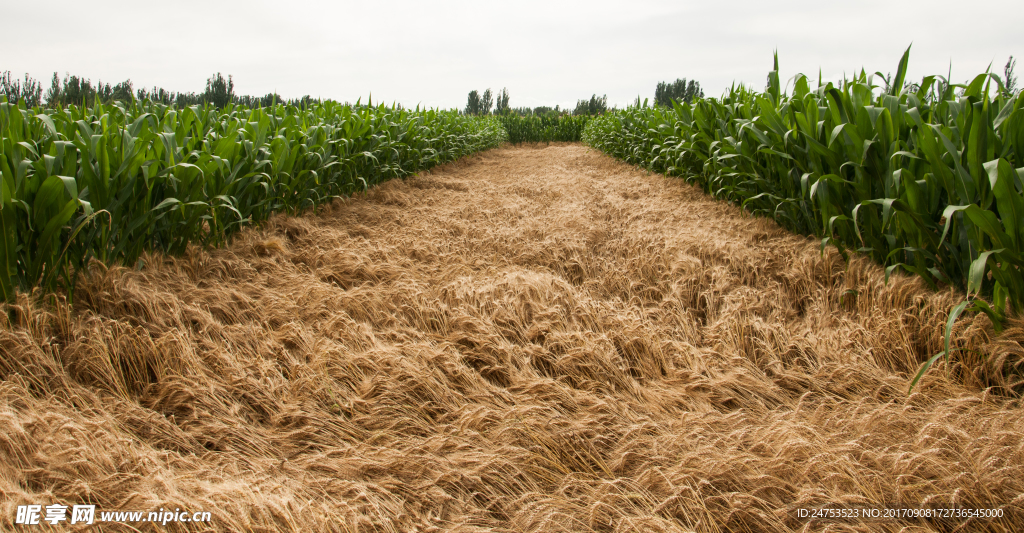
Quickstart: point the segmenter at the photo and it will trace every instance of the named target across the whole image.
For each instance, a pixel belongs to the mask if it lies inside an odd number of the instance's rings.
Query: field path
[[[953,531],[952,526],[910,519],[808,523],[797,512],[820,505],[1002,508],[1004,519],[970,521],[961,531],[1024,531],[1024,423],[1020,406],[986,387],[998,382],[998,366],[1021,360],[1024,331],[1019,321],[997,339],[981,318],[957,327],[959,341],[996,356],[986,364],[969,360],[936,370],[908,397],[907,382],[924,359],[942,349],[945,314],[959,295],[929,291],[917,280],[897,275],[886,285],[882,269],[857,258],[848,265],[834,252],[709,197],[681,180],[641,172],[579,144],[495,149],[335,204],[318,215],[273,218],[263,229],[245,231],[227,250],[191,250],[183,257],[146,256],[143,269],[96,267],[77,289],[75,307],[46,305],[22,297],[0,335],[0,529],[14,529],[15,505],[90,502],[105,510],[189,509],[212,512],[211,524],[173,524],[172,531],[504,532]]]

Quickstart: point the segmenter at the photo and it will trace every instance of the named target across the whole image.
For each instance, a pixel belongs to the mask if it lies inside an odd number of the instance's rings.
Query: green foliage
[[[117,100],[129,102],[134,98],[132,80],[126,80],[113,86],[100,82],[94,87],[89,79],[68,75],[62,81],[55,72],[50,87],[46,94],[46,103],[48,107],[61,107],[67,105],[88,105],[97,100],[107,103]]]
[[[113,100],[125,102],[130,102],[134,99],[133,86],[131,80],[127,80],[114,86],[111,92],[111,96],[108,100],[113,101]]]
[[[578,142],[582,139],[583,131],[591,117],[584,115],[577,116],[563,115],[527,115],[505,114],[498,117],[499,121],[506,131],[509,140],[512,144],[543,142]]]
[[[34,107],[41,104],[42,92],[42,88],[40,83],[26,73],[23,81],[12,78],[10,71],[0,72],[0,94],[6,96],[8,102],[16,104],[22,102],[28,107]]]
[[[698,81],[692,80],[687,82],[686,78],[681,78],[672,83],[664,82],[659,82],[656,88],[655,95],[655,104],[670,107],[672,107],[672,101],[691,103],[695,98],[702,98],[704,94]]]
[[[218,72],[209,78],[206,84],[206,88],[202,96],[203,102],[212,104],[218,108],[222,108],[235,100],[233,78],[229,75],[226,81],[220,72]]]
[[[1017,92],[1017,78],[1014,73],[1014,70],[1016,62],[1012,54],[1004,67],[1004,89],[1008,97],[1016,92]]]
[[[476,90],[469,91],[467,105],[464,111],[465,115],[477,115],[481,114],[482,106],[480,95]]]
[[[501,92],[498,96],[495,108],[495,114],[504,114],[510,112],[509,101],[509,96],[507,88],[503,88]]]
[[[576,107],[572,114],[575,115],[596,115],[605,113],[607,110],[607,96],[605,95],[599,98],[595,94],[588,100],[578,100]]]
[[[133,82],[129,79],[112,86],[101,81],[94,86],[89,79],[67,74],[62,80],[55,72],[49,89],[44,93],[41,83],[26,74],[23,82],[12,78],[10,71],[0,72],[0,95],[4,95],[11,104],[25,103],[28,108],[40,106],[45,102],[48,107],[58,108],[70,105],[92,105],[97,99],[106,105],[116,101],[129,104],[134,100],[153,102],[183,108],[195,105],[212,104],[219,108],[234,104],[250,107],[267,107],[280,103],[302,107],[307,107],[317,101],[308,95],[295,99],[287,100],[273,92],[261,97],[234,94],[233,78],[229,75],[226,80],[221,73],[216,73],[207,80],[206,88],[203,93],[187,92],[172,92],[159,87],[133,89]]]
[[[487,88],[484,92],[480,99],[480,114],[486,115],[490,114],[491,108],[493,104],[493,97],[491,89]]]
[[[159,87],[153,87],[150,91],[142,87],[136,91],[136,98],[140,101],[149,101],[155,103],[166,105],[174,105],[179,108],[184,108],[193,105],[199,105],[203,102],[201,95],[194,93],[177,93],[169,91]],[[243,105],[252,106],[254,102],[249,99],[253,97],[245,96],[238,103]],[[275,102],[283,102],[280,98]]]
[[[822,247],[832,243],[843,253],[852,248],[885,265],[887,273],[900,269],[917,274],[931,285],[950,284],[968,290],[974,310],[987,313],[999,329],[1008,311],[1024,312],[1024,98],[992,86],[1002,84],[998,76],[985,72],[964,85],[952,84],[941,76],[928,76],[919,84],[904,84],[909,52],[908,48],[887,91],[881,91],[864,72],[836,87],[831,82],[812,90],[806,76],[796,75],[791,96],[780,92],[777,57],[765,94],[735,87],[722,97],[674,103],[671,108],[638,106],[596,118],[588,124],[583,141],[625,161],[697,183],[710,193],[743,206],[750,213],[771,217],[792,231],[820,238]]]
[[[565,113],[563,112],[557,104],[555,107],[541,106],[533,108],[525,107],[513,108],[509,109],[511,113],[522,116],[532,115],[543,116],[559,116]]]
[[[293,105],[297,107],[307,107],[315,101],[309,96],[289,101],[283,98],[276,93],[268,93],[266,96],[258,97],[248,95],[236,96],[233,103],[247,107],[269,107],[277,105],[279,103],[283,103],[287,105]]]
[[[0,100],[0,297],[10,302],[17,290],[73,288],[77,273],[94,258],[109,264],[135,265],[144,250],[180,253],[190,244],[221,245],[242,227],[263,221],[274,212],[296,213],[391,178],[400,177],[508,141],[505,131],[495,119],[464,117],[459,112],[346,105],[328,102],[301,107],[280,104],[254,109],[230,104],[219,110],[211,104],[179,108],[149,101],[33,110]]]
[[[468,96],[467,106],[463,112],[467,115],[488,115],[494,102],[491,90],[487,88],[481,96],[476,90],[471,91]]]

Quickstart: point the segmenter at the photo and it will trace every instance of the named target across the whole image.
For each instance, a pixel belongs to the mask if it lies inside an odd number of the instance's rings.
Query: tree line
[[[308,95],[292,99],[285,99],[276,93],[269,93],[263,96],[239,95],[235,93],[232,75],[226,78],[219,72],[208,78],[204,92],[174,92],[155,86],[150,89],[144,88],[135,89],[130,79],[113,85],[99,81],[95,85],[87,78],[66,74],[62,79],[55,71],[49,88],[44,91],[42,83],[26,74],[23,79],[13,78],[10,71],[2,71],[0,75],[0,95],[6,96],[8,102],[14,104],[21,103],[30,108],[45,105],[49,107],[62,107],[73,104],[88,105],[98,99],[105,103],[116,101],[126,102],[147,100],[168,105],[175,105],[179,108],[195,105],[212,104],[221,109],[230,103],[252,107],[265,107],[280,103],[304,107],[318,100]]]
[[[699,83],[695,80],[688,80],[685,78],[680,78],[673,82],[659,82],[656,87],[655,94],[655,104],[670,107],[672,101],[691,103],[696,98],[702,98],[704,95]]]
[[[481,93],[475,89],[468,93],[467,105],[462,113],[469,115],[499,115],[512,114],[522,116],[532,115],[541,116],[558,116],[570,114],[574,116],[604,114],[607,110],[607,95],[597,97],[595,93],[590,99],[578,100],[575,108],[571,111],[567,109],[561,109],[559,105],[553,107],[543,106],[533,107],[510,107],[508,88],[504,88],[495,96],[489,88]]]
[[[507,87],[497,93],[497,103],[490,88],[481,93],[476,90],[469,91],[467,104],[462,113],[473,115],[505,114],[547,116],[571,115],[576,116],[594,116],[606,113],[609,109],[607,103],[607,95],[598,96],[594,94],[588,99],[580,99],[572,110],[546,106],[531,107],[510,107]],[[705,95],[698,81],[681,78],[673,82],[658,82],[655,92],[655,104],[671,107],[671,101],[691,102],[696,98],[701,98]]]

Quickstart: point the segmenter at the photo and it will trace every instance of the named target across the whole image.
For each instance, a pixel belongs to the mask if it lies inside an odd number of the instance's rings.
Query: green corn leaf
[[[978,258],[971,263],[968,285],[968,294],[980,294],[981,292],[988,261],[992,254],[998,254],[1005,251],[1003,249],[989,250],[981,253]]]
[[[934,355],[926,361],[911,382],[908,389],[908,394],[910,394],[915,386],[933,364],[941,357],[945,357],[948,351],[943,351]]]
[[[907,48],[902,56],[898,66],[897,72],[892,82],[889,94],[895,96],[899,96],[904,84],[909,61],[909,53],[912,45]]]
[[[1009,239],[1009,245],[1016,250],[1024,251],[1024,208],[1024,196],[1015,188],[1016,171],[1004,158],[984,163],[984,168],[988,176],[1003,227]]]

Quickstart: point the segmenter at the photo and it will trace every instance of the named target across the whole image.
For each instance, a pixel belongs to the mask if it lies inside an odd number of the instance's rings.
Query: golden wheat
[[[527,532],[931,531],[939,526],[918,521],[853,521],[833,526],[799,520],[795,510],[825,504],[1001,508],[1004,519],[966,523],[964,531],[1024,530],[1024,420],[1007,371],[1022,360],[1023,322],[1013,320],[997,339],[984,316],[957,324],[956,343],[978,353],[927,375],[910,397],[907,381],[926,357],[942,349],[945,315],[962,294],[928,291],[920,280],[896,275],[885,285],[883,269],[857,257],[847,266],[836,253],[820,254],[816,244],[674,180],[641,172],[578,145],[492,150],[335,204],[320,216],[272,218],[262,230],[246,230],[227,249],[144,256],[144,269],[96,266],[78,287],[74,309],[55,299],[20,296],[0,334],[0,529],[12,529],[16,505],[87,502],[109,510],[199,509],[213,512],[211,524],[171,524],[179,531]]]

